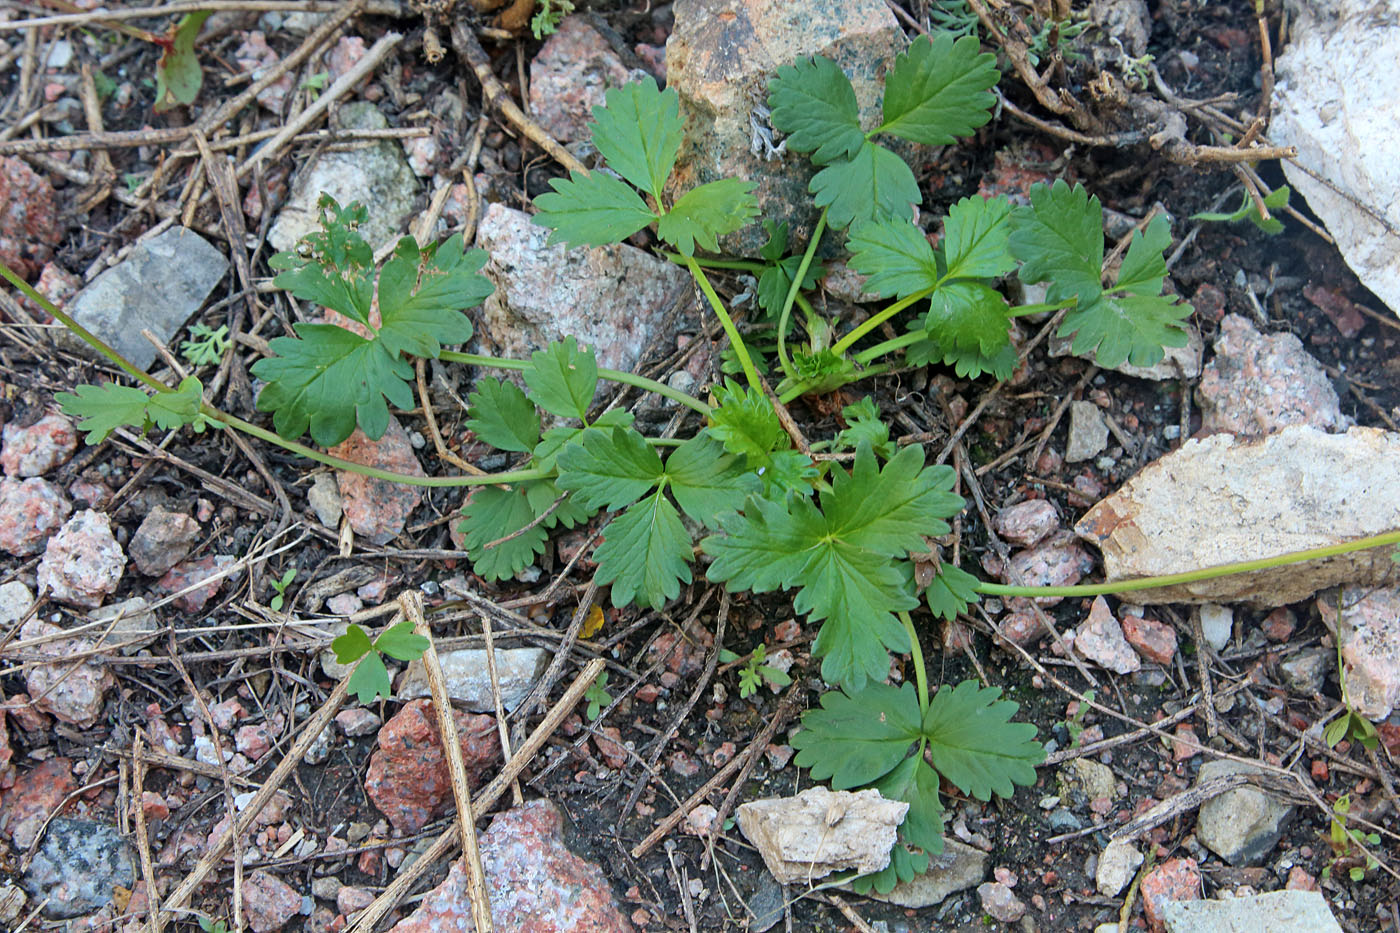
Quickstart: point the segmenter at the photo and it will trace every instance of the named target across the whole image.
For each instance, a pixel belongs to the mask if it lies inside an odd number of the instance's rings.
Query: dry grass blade
[[[471,796],[450,697],[430,629],[424,618],[421,594],[415,591],[406,591],[400,595],[399,602],[405,617],[413,626],[415,632],[429,641],[423,656],[425,672],[438,723],[440,736],[448,766],[450,781],[457,809],[457,823],[460,834],[466,872],[468,893],[475,930],[488,933],[493,929],[489,897],[486,888],[477,841]]]

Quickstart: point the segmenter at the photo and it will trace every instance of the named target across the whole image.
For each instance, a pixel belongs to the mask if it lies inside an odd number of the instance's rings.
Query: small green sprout
[[[609,678],[608,672],[604,671],[599,674],[597,678],[584,694],[584,698],[587,702],[586,717],[591,722],[598,718],[603,708],[612,703],[612,697],[606,688]]]
[[[297,571],[295,567],[287,569],[280,580],[273,580],[271,584],[276,593],[270,602],[270,607],[274,612],[281,611],[284,604],[287,589],[295,579]]]
[[[404,621],[388,628],[372,641],[366,631],[358,625],[350,624],[346,633],[331,642],[337,662],[344,665],[360,662],[349,680],[349,689],[356,694],[361,705],[367,705],[379,696],[388,696],[391,689],[390,679],[382,655],[387,655],[397,660],[410,661],[420,657],[430,644],[427,638],[414,633],[412,622]]]
[[[753,651],[745,664],[739,671],[739,691],[741,698],[750,698],[765,682],[775,689],[789,685],[792,681],[788,674],[766,663],[767,656],[765,643],[760,643]],[[731,663],[739,660],[739,655],[727,649],[721,649],[720,660],[725,663]]]
[[[181,343],[180,350],[182,356],[191,366],[198,367],[218,363],[231,343],[227,325],[220,325],[217,329],[201,323],[195,323],[190,328],[191,339]]]

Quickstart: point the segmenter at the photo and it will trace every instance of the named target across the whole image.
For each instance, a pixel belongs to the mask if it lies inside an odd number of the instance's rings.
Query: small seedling
[[[328,83],[329,79],[329,71],[320,71],[308,77],[302,82],[301,87],[309,91],[313,101],[319,98],[320,92],[324,90]]]
[[[1096,696],[1096,692],[1091,689],[1084,693],[1074,714],[1068,718],[1063,723],[1070,737],[1070,747],[1075,748],[1079,746],[1081,736],[1085,729],[1084,720],[1090,707]]]
[[[1328,724],[1323,734],[1324,740],[1329,747],[1334,748],[1346,738],[1359,743],[1368,750],[1373,750],[1378,746],[1379,738],[1376,726],[1370,721],[1348,706],[1342,714]]]
[[[200,915],[197,919],[201,930],[205,933],[227,933],[227,926],[225,921],[221,919],[216,920]]]
[[[196,11],[187,14],[163,37],[158,37],[158,42],[164,50],[156,71],[156,103],[154,109],[158,112],[170,109],[178,105],[188,105],[195,100],[202,85],[203,73],[193,47],[205,21],[212,15],[212,11]]]
[[[1353,883],[1363,881],[1367,872],[1375,869],[1380,864],[1369,852],[1364,854],[1364,858],[1355,856],[1352,851],[1354,846],[1361,845],[1378,846],[1381,841],[1379,834],[1372,832],[1363,833],[1347,826],[1351,803],[1349,795],[1343,795],[1334,802],[1332,814],[1329,819],[1329,834],[1328,843],[1334,854],[1332,860],[1321,872],[1321,880],[1326,881],[1331,878],[1333,868],[1349,862],[1361,862],[1348,865],[1348,876]]]
[[[606,687],[609,679],[608,673],[603,670],[584,694],[584,699],[587,703],[586,712],[587,719],[591,722],[597,719],[601,713],[602,709],[611,704],[612,698]]]
[[[410,661],[420,657],[430,644],[427,638],[414,633],[412,622],[404,621],[388,628],[372,641],[366,631],[357,624],[350,624],[346,633],[331,642],[338,664],[359,663],[351,677],[348,686],[349,690],[356,694],[361,705],[367,705],[380,696],[389,697],[391,683],[382,654],[401,661]]]
[[[296,567],[287,569],[280,579],[271,581],[271,585],[276,592],[269,604],[273,612],[280,611],[283,607],[287,589],[294,580],[297,572]]]
[[[231,343],[227,325],[220,325],[217,329],[201,323],[195,323],[190,328],[190,339],[181,343],[180,352],[185,361],[194,367],[212,365],[219,362]]]
[[[760,643],[753,651],[744,665],[739,671],[739,696],[746,699],[754,695],[765,682],[775,689],[788,686],[791,682],[790,675],[766,663],[767,657],[765,643]],[[720,653],[720,662],[731,663],[740,659],[738,654],[723,648]]]
[[[1235,223],[1247,219],[1266,234],[1275,235],[1284,231],[1284,224],[1273,216],[1265,219],[1260,212],[1258,205],[1247,190],[1243,195],[1240,207],[1232,213],[1203,212],[1192,215],[1190,219],[1208,222]],[[1271,192],[1262,199],[1263,206],[1271,212],[1284,210],[1288,205],[1291,192],[1289,186],[1283,185]]]
[[[566,15],[574,12],[575,4],[569,0],[538,0],[538,8],[531,21],[531,29],[535,39],[539,40],[556,32]]]

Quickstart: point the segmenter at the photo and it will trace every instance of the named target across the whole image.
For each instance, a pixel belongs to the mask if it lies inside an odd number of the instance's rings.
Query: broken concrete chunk
[[[854,870],[863,875],[886,868],[898,828],[910,806],[905,802],[884,800],[874,789],[835,792],[815,786],[791,798],[769,798],[740,805],[735,816],[744,835],[758,849],[771,873],[781,884],[806,883],[837,871]]]
[[[1400,528],[1400,435],[1371,428],[1353,428],[1344,434],[1328,434],[1309,426],[1292,426],[1261,440],[1241,440],[1225,434],[1190,441],[1147,467],[1115,493],[1094,506],[1076,526],[1077,534],[1101,548],[1108,582],[1189,571],[1345,542]],[[1270,608],[1298,601],[1338,582],[1377,586],[1395,571],[1389,550],[1382,548],[1260,571],[1137,592],[1132,598],[1141,603],[1242,601]]]

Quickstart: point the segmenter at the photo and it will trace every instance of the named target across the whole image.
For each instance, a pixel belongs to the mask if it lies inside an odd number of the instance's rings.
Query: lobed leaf
[[[995,687],[982,688],[973,680],[966,680],[954,687],[943,685],[931,699],[920,730],[927,739],[930,758],[935,769],[964,792],[986,802],[992,793],[1007,797],[1014,793],[1014,785],[1030,786],[1036,782],[1035,766],[1045,759],[1045,750],[1035,739],[1036,730],[1033,724],[1009,722],[1019,707],[1015,702],[999,700],[1001,690]]]
[[[848,262],[848,267],[868,277],[862,289],[879,297],[904,297],[935,288],[942,279],[933,248],[922,231],[911,222],[887,220],[865,221],[852,224],[846,245],[852,254]]]
[[[156,392],[150,395],[139,389],[108,383],[101,386],[78,385],[73,393],[59,393],[55,397],[65,413],[79,419],[77,428],[86,433],[85,442],[89,445],[101,443],[118,427],[132,427],[143,430],[152,425],[170,431],[190,424],[199,433],[208,423],[202,414],[202,385],[196,377],[186,377],[176,390]]]
[[[575,491],[584,505],[614,509],[619,509],[634,503],[652,488],[664,484],[666,477],[660,457],[637,430],[630,428],[615,428],[608,432],[589,432],[579,440],[566,446],[558,456],[559,476],[556,482],[561,488]]]
[[[468,398],[469,405],[467,426],[478,438],[500,450],[523,452],[531,452],[539,442],[541,425],[538,411],[521,390],[513,384],[491,377],[481,377]]]
[[[840,431],[834,441],[833,450],[858,450],[864,443],[878,456],[887,460],[895,456],[896,446],[891,440],[889,425],[883,418],[873,398],[868,395],[856,403],[843,407],[841,415],[847,422],[847,427]]]
[[[920,36],[895,61],[887,77],[883,110],[884,123],[876,130],[926,145],[946,145],[955,142],[956,137],[969,135],[989,121],[997,97],[989,91],[1000,78],[993,53],[980,53],[979,40],[970,36],[955,40],[945,32],[932,41],[926,36]]]
[[[943,852],[943,806],[939,795],[940,783],[939,775],[924,759],[922,755],[912,755],[902,760],[895,768],[871,785],[886,799],[908,802],[910,806],[899,828],[899,838],[931,855]]]
[[[854,691],[831,690],[821,694],[819,707],[807,710],[802,717],[802,729],[792,736],[791,744],[798,752],[794,760],[798,766],[809,768],[813,779],[819,781],[830,780],[833,790],[847,790],[871,784],[892,772],[907,758],[920,736],[922,714],[914,685],[906,682],[898,687],[876,682]]]
[[[593,553],[598,565],[597,580],[599,584],[611,584],[612,604],[619,607],[630,604],[635,599],[658,610],[679,594],[679,583],[692,580],[689,564],[693,545],[675,508],[658,489],[654,494],[633,504],[604,528],[604,542]]]
[[[559,417],[574,418],[585,421],[598,381],[595,351],[590,347],[580,346],[572,335],[563,340],[551,342],[545,349],[532,353],[530,367],[524,370],[522,375],[534,402],[541,408]]]
[[[1039,183],[1030,188],[1030,205],[1011,211],[1009,246],[1012,254],[1023,263],[1019,278],[1026,283],[1048,281],[1047,300],[1054,302],[1077,296],[1081,305],[1088,305],[1101,294],[1100,276],[1104,255],[1101,205],[1097,197],[1090,198],[1084,188],[1077,184],[1072,188],[1062,180],[1057,180],[1052,187]]]
[[[812,161],[818,165],[855,156],[865,143],[865,135],[859,124],[859,108],[852,85],[840,67],[829,58],[819,57],[798,60],[794,65],[781,67],[769,84],[769,102],[772,126],[787,134],[787,146],[797,152],[810,152]]]
[[[718,237],[736,231],[749,224],[758,212],[758,202],[751,192],[756,183],[737,179],[722,179],[695,188],[683,195],[660,219],[657,232],[662,240],[673,245],[684,257],[693,255],[696,245],[711,252],[718,252]]]
[[[856,220],[877,220],[887,218],[906,220],[912,219],[912,206],[923,202],[914,173],[899,156],[889,150],[870,142],[865,142],[851,159],[829,163],[814,176],[809,186],[817,208],[828,208],[828,223],[834,229],[843,229]]]
[[[994,278],[1010,272],[1016,265],[1008,249],[1011,206],[1005,195],[987,199],[978,196],[969,196],[953,204],[945,221],[945,234],[941,245],[946,256],[947,278]]]
[[[703,432],[678,446],[668,457],[664,468],[671,492],[680,508],[692,519],[712,527],[718,527],[719,517],[736,509],[744,496],[758,491],[761,484],[757,476],[745,468],[743,458],[727,453],[719,442]]]
[[[375,639],[374,648],[380,652],[401,661],[411,661],[421,657],[430,646],[430,639],[414,632],[414,623],[405,620],[388,628]]]
[[[751,461],[760,464],[766,462],[771,451],[787,446],[788,438],[769,399],[762,393],[752,387],[742,386],[732,379],[726,379],[724,385],[715,387],[709,434],[722,443],[725,449],[735,454],[749,457]]]
[[[401,238],[392,256],[381,269],[378,284],[378,301],[381,318],[378,337],[390,354],[410,354],[427,358],[437,358],[443,344],[459,344],[470,340],[473,331],[470,319],[460,312],[482,302],[494,290],[491,281],[478,273],[488,257],[482,249],[465,250],[462,234],[456,234],[444,242],[420,250],[412,236]]]
[[[954,565],[945,563],[941,566],[940,571],[923,593],[931,613],[950,622],[959,614],[965,611],[969,604],[979,601],[980,597],[974,588],[978,582],[978,578]]]
[[[364,655],[352,673],[347,685],[350,692],[355,694],[361,705],[370,705],[380,696],[389,697],[392,687],[388,672],[383,660],[379,653],[371,650]]]
[[[1169,297],[1127,294],[1105,297],[1089,306],[1070,309],[1057,332],[1063,337],[1073,333],[1072,352],[1079,356],[1093,353],[1098,365],[1113,369],[1126,361],[1136,366],[1152,366],[1164,357],[1163,347],[1185,346],[1188,338],[1180,322],[1192,313],[1192,306]]]
[[[1009,344],[1010,323],[1006,299],[993,288],[978,281],[960,280],[943,285],[931,296],[930,309],[923,318],[923,330],[938,339],[943,347],[974,348],[984,355],[991,356]]]
[[[571,248],[586,246],[598,247],[618,243],[659,219],[658,215],[650,209],[638,194],[624,182],[598,169],[586,175],[573,171],[567,179],[554,178],[549,181],[553,191],[538,196],[534,201],[537,211],[532,223],[552,230],[546,244],[562,243]]]
[[[604,107],[593,107],[592,142],[609,167],[636,188],[651,193],[659,205],[665,183],[674,165],[683,137],[684,126],[679,111],[679,94],[673,89],[659,90],[655,80],[649,75],[639,80],[606,91]]]
[[[332,648],[335,653],[337,663],[344,664],[353,663],[373,651],[373,644],[367,633],[361,626],[351,623],[344,634],[334,639],[332,643]]]

